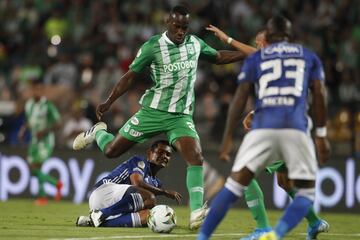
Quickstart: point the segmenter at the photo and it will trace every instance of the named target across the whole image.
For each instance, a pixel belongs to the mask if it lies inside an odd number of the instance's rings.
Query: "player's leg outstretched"
[[[204,220],[208,211],[207,204],[204,204],[204,187],[203,172],[203,168],[202,164],[203,158],[199,141],[195,137],[179,137],[175,142],[175,146],[182,156],[184,160],[188,163],[186,181],[187,188],[189,193],[190,204],[191,214],[190,212],[189,228],[192,230],[198,229],[200,227]]]
[[[118,157],[129,149],[138,142],[143,140],[138,140],[130,135],[126,131],[127,126],[126,124],[120,129],[120,133],[115,136],[107,131],[107,126],[104,122],[100,122],[95,124],[92,128],[85,132],[79,134],[75,139],[73,145],[73,150],[79,150],[84,148],[89,145],[95,140],[98,146],[105,156],[109,158],[113,158]],[[126,137],[122,136],[126,133]]]
[[[130,213],[134,213],[140,211],[144,209],[148,209],[152,208],[155,204],[156,200],[154,194],[146,190],[137,187],[131,186],[126,185],[128,188],[125,193],[116,203],[111,205],[107,204],[99,203],[103,198],[103,194],[120,192],[117,189],[122,187],[122,185],[110,183],[108,183],[101,186],[92,193],[89,199],[89,204],[92,209],[90,212],[90,218],[93,226],[97,227],[102,226],[106,226],[106,224],[104,225],[106,219],[111,216],[115,216],[120,214],[123,215]],[[127,218],[123,218],[116,221],[111,222],[108,224],[121,224],[121,220],[127,221]],[[108,206],[103,209],[97,206]]]

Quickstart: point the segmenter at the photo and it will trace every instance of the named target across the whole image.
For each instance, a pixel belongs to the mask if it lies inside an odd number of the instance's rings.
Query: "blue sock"
[[[110,216],[112,216],[134,212],[136,212],[143,209],[144,207],[143,199],[139,193],[132,193],[128,195],[126,195],[120,200],[116,203],[109,207],[100,210],[103,214],[103,216],[105,219]]]
[[[122,215],[115,218],[109,220],[105,220],[105,222],[100,226],[105,227],[140,227],[141,225],[141,221],[140,217],[138,213],[127,213],[129,214]]]
[[[286,208],[285,212],[282,217],[279,221],[275,228],[275,231],[278,236],[278,237],[282,238],[300,222],[305,216],[308,212],[309,209],[312,205],[312,201],[309,199],[303,196],[296,196],[291,204]]]
[[[200,240],[207,240],[224,217],[231,206],[239,197],[235,195],[235,194],[225,187],[222,188],[222,189],[216,196],[213,200],[210,207],[210,211],[207,216],[203,224],[200,232],[197,239]]]

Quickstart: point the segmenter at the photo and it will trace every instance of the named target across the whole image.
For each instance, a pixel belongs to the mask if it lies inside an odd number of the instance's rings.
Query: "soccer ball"
[[[157,205],[150,210],[150,213],[147,222],[148,226],[153,232],[160,233],[169,233],[173,230],[176,225],[176,216],[174,210],[170,207],[166,205]]]

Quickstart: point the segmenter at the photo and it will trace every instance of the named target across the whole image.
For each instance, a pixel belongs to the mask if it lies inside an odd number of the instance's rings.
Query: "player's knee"
[[[201,166],[203,164],[203,160],[204,160],[203,156],[201,152],[194,152],[194,155],[193,153],[191,159],[188,159],[188,163],[191,165]]]
[[[117,152],[115,148],[111,146],[107,146],[105,149],[104,153],[107,158],[114,158],[118,156]]]
[[[156,204],[156,198],[154,194],[153,193],[149,193],[148,195],[147,193],[146,199],[144,201],[144,205],[146,209],[149,209],[155,206]]]

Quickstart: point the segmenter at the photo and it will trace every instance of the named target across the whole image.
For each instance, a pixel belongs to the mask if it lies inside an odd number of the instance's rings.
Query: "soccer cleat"
[[[306,240],[312,240],[317,239],[317,235],[320,233],[324,232],[328,232],[330,228],[330,225],[324,220],[320,220],[312,227],[308,226],[307,233],[307,235]]]
[[[99,210],[91,210],[90,213],[90,218],[91,222],[94,227],[99,227],[103,222],[104,221],[102,212]]]
[[[45,197],[38,197],[34,202],[35,205],[40,206],[44,206],[48,204],[48,199]]]
[[[76,226],[81,227],[91,227],[92,225],[92,223],[90,217],[86,216],[79,216],[76,221]]]
[[[95,139],[96,132],[100,130],[107,130],[107,126],[106,123],[102,122],[98,122],[88,130],[79,134],[75,139],[73,143],[73,149],[76,150],[80,150],[86,147],[94,141]]]
[[[58,179],[56,186],[56,193],[54,199],[56,201],[60,201],[62,197],[61,190],[63,186],[63,183],[59,180]]]
[[[209,211],[207,204],[207,202],[206,201],[202,207],[191,212],[190,217],[190,221],[189,226],[190,230],[195,230],[199,228],[202,224]]]
[[[279,240],[280,238],[279,239],[274,231],[269,231],[271,232],[268,232],[259,237],[259,240]]]
[[[264,234],[269,232],[273,229],[269,228],[258,228],[253,232],[247,236],[240,239],[241,240],[258,240],[260,236],[264,235]]]

